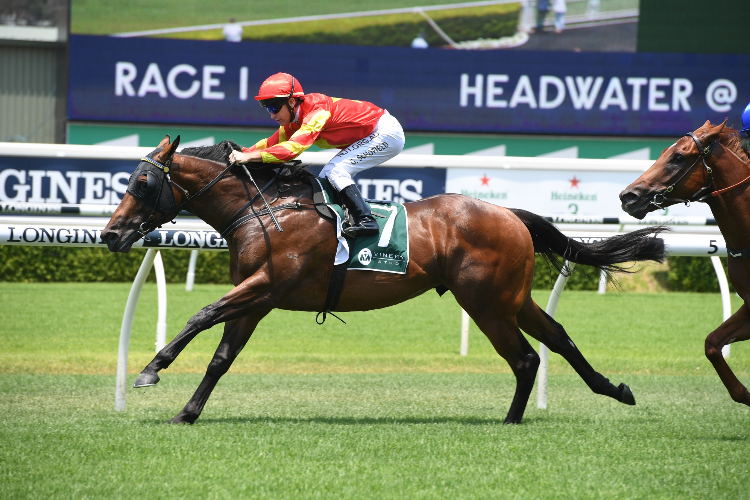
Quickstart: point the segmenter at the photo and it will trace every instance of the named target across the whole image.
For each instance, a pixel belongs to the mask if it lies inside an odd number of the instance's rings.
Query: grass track
[[[200,335],[151,390],[129,390],[126,413],[113,412],[117,334],[130,284],[0,284],[0,498],[241,498],[743,498],[749,465],[748,408],[733,403],[703,355],[703,339],[720,321],[720,299],[716,294],[607,294],[565,292],[557,316],[590,362],[614,382],[625,381],[632,387],[639,405],[629,407],[591,393],[563,360],[552,355],[548,411],[537,410],[532,400],[522,426],[501,426],[514,390],[513,376],[473,326],[469,357],[458,357],[459,311],[454,299],[430,293],[402,305],[380,311],[344,314],[348,327],[333,321],[317,328],[310,313],[275,312],[266,319],[228,375],[219,384],[196,426],[174,428],[163,423],[179,411],[196,388],[221,333],[218,328]],[[156,308],[156,286],[146,285],[137,313],[130,362],[130,380],[153,355]],[[178,285],[169,287],[169,337],[174,335],[193,312],[226,292],[228,287],[203,285],[190,294]],[[746,382],[750,366],[750,347],[739,343],[733,347],[730,364]],[[543,306],[550,292],[537,290],[534,295]]]
[[[500,425],[513,390],[512,376],[503,374],[378,374],[374,375],[228,375],[216,391],[202,419],[192,427],[173,427],[164,424],[182,405],[199,381],[199,375],[171,375],[160,387],[130,395],[127,413],[112,412],[112,376],[0,375],[0,441],[0,497],[13,498],[467,498],[742,498],[746,492],[748,460],[748,409],[731,403],[715,378],[687,376],[628,376],[639,401],[635,408],[591,395],[575,375],[553,377],[548,412],[529,408],[524,425],[508,427]]]
[[[450,294],[440,298],[433,291],[406,303],[379,311],[342,314],[348,326],[331,318],[322,326],[315,325],[313,313],[275,311],[262,321],[246,348],[231,369],[230,373],[363,373],[448,372],[511,373],[505,362],[498,357],[487,340],[472,324],[469,357],[459,357],[460,309]],[[680,293],[659,294],[567,292],[560,303],[557,317],[592,365],[604,373],[631,373],[676,375],[699,374],[715,375],[703,352],[704,337],[721,323],[720,295]],[[120,325],[130,284],[41,283],[15,284],[0,282],[0,373],[93,374],[115,374]],[[156,285],[146,284],[137,309],[130,352],[130,373],[137,373],[153,357],[157,308]],[[195,292],[185,292],[183,285],[168,285],[168,340],[175,336],[197,310],[224,295],[231,287],[219,285],[196,285]],[[203,373],[222,333],[221,325],[199,335],[165,373]],[[750,342],[734,345],[731,363],[740,376],[750,375]],[[555,354],[551,359],[551,373],[573,373],[571,367]],[[544,307],[549,291],[534,291],[534,297]],[[739,308],[739,299],[734,297],[734,309]],[[44,309],[30,309],[32,303]]]

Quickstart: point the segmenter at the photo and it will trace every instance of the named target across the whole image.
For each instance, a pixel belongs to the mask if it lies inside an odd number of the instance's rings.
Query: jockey
[[[750,137],[750,103],[748,103],[742,114],[742,124],[743,128],[739,131]]]
[[[238,163],[256,162],[279,163],[292,160],[313,144],[321,148],[337,148],[342,150],[327,163],[318,176],[327,178],[340,195],[354,220],[354,224],[343,231],[349,237],[378,234],[378,226],[352,177],[362,171],[378,165],[394,157],[403,150],[405,140],[403,130],[398,120],[386,111],[368,102],[329,97],[320,93],[305,94],[299,81],[289,74],[277,73],[264,81],[255,99],[268,111],[280,127],[271,137],[261,140],[252,147],[233,152],[229,159]]]

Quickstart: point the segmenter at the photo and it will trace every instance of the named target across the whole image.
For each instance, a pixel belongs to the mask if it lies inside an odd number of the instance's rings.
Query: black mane
[[[243,147],[229,140],[225,140],[213,146],[191,147],[182,149],[179,154],[185,156],[191,156],[219,162],[228,165],[229,163],[229,155],[234,151],[241,151]],[[315,176],[307,170],[306,166],[298,162],[287,162],[276,164],[248,164],[248,167],[253,170],[266,169],[281,169],[280,179],[287,182]]]
[[[179,153],[180,155],[191,156],[216,161],[228,165],[229,161],[228,159],[233,150],[241,151],[243,147],[231,141],[225,140],[218,144],[210,146],[190,147],[182,149]]]

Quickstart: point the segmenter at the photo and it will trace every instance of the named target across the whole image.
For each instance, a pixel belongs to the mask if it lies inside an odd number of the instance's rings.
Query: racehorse
[[[728,275],[737,293],[745,301],[741,308],[707,337],[705,343],[705,353],[734,401],[750,406],[750,393],[734,374],[721,353],[723,346],[750,338],[750,241],[750,165],[750,159],[737,131],[726,126],[726,120],[721,125],[712,125],[709,121],[693,132],[688,133],[664,151],[652,166],[634,182],[619,194],[623,210],[636,218],[643,219],[647,213],[679,203],[704,202],[709,206],[725,240],[728,252]]]
[[[182,331],[144,368],[133,386],[144,387],[158,383],[160,370],[167,368],[198,333],[224,321],[225,331],[198,389],[183,410],[172,419],[171,423],[193,423],[199,416],[213,388],[244,347],[260,320],[273,309],[322,312],[330,280],[337,243],[334,225],[313,209],[312,173],[281,164],[281,169],[269,168],[269,164],[244,167],[228,163],[228,155],[239,146],[227,141],[211,147],[186,149],[175,155],[179,137],[172,143],[167,135],[154,152],[143,159],[129,180],[128,189],[101,236],[111,252],[128,252],[135,241],[174,217],[184,207],[225,236],[230,254],[230,273],[234,289],[193,316]],[[543,218],[522,210],[509,210],[461,195],[445,194],[407,203],[410,258],[406,274],[347,271],[337,311],[363,311],[392,306],[434,289],[441,293],[449,290],[488,338],[499,355],[507,361],[516,377],[516,389],[505,423],[521,423],[540,360],[520,329],[563,356],[594,392],[634,406],[635,398],[626,383],[616,386],[590,366],[560,324],[547,315],[530,297],[536,251],[553,259],[559,271],[562,258],[608,271],[620,271],[617,263],[642,260],[664,260],[663,240],[653,237],[661,228],[649,228],[586,245],[568,238]],[[271,225],[269,206],[277,217]],[[275,229],[276,220],[284,232]]]

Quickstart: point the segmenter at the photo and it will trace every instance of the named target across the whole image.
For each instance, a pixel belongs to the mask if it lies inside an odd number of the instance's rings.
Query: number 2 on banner
[[[380,238],[378,242],[378,247],[387,247],[390,241],[394,226],[398,208],[394,206],[380,206],[379,204],[378,208],[391,212],[384,227]]]

